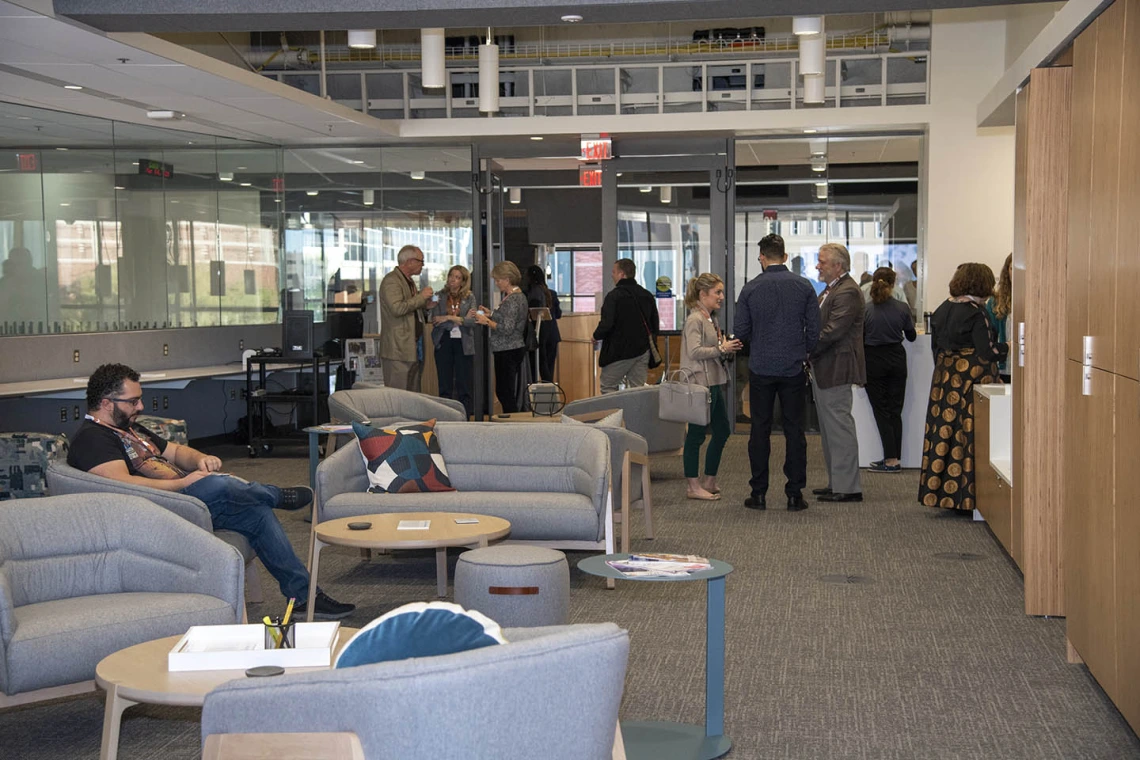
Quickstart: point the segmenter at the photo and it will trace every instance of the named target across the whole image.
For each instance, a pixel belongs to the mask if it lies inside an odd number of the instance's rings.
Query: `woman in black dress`
[[[536,265],[531,265],[525,270],[523,291],[527,298],[529,308],[547,307],[550,312],[550,318],[542,321],[539,333],[539,358],[536,377],[533,369],[531,381],[536,383],[539,376],[543,382],[553,382],[554,368],[560,340],[560,333],[557,320],[561,318],[562,314],[557,294],[547,287],[545,273],[542,268]]]
[[[870,290],[871,301],[865,306],[864,337],[866,376],[866,390],[874,415],[883,446],[883,459],[870,464],[870,470],[881,472],[901,472],[902,414],[907,381],[907,355],[902,343],[903,339],[913,342],[917,337],[909,306],[893,297],[896,275],[892,268],[880,267],[874,272]]]
[[[980,263],[967,263],[959,267],[950,283],[950,299],[941,304],[932,316],[930,333],[935,362],[925,432],[924,449],[918,499],[925,506],[971,512],[975,507],[975,471],[974,452],[973,385],[995,382],[998,376],[997,363],[1008,355],[1008,344],[997,342],[996,332],[984,308],[985,301],[993,291],[995,280],[990,267]]]

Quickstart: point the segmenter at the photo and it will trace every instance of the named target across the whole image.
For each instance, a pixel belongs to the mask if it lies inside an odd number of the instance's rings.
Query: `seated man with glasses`
[[[305,613],[309,584],[309,572],[297,557],[273,509],[296,510],[311,504],[313,493],[308,487],[283,488],[251,482],[221,473],[222,460],[182,444],[165,441],[134,421],[143,410],[142,391],[137,372],[123,364],[106,364],[97,368],[86,385],[87,417],[71,438],[68,465],[113,480],[191,495],[207,504],[215,528],[230,530],[245,536],[278,584],[284,597],[298,599],[293,614]],[[356,606],[336,601],[317,590],[314,615],[317,619],[340,619],[350,614]]]

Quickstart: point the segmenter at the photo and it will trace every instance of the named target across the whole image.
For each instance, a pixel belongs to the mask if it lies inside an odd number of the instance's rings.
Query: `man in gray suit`
[[[820,424],[823,451],[828,474],[827,488],[812,489],[820,501],[835,502],[862,501],[856,428],[852,414],[852,386],[866,383],[863,340],[864,300],[859,285],[850,275],[850,254],[844,245],[829,242],[820,248],[817,268],[820,280],[827,286],[819,298],[821,328],[819,338],[811,354],[812,386]]]
[[[420,274],[424,264],[424,254],[417,246],[405,245],[397,254],[397,267],[384,277],[379,286],[380,330],[380,354],[385,386],[420,393],[423,361],[423,341],[424,309],[431,305],[429,301],[433,294],[432,288],[426,287],[418,290],[412,278]]]

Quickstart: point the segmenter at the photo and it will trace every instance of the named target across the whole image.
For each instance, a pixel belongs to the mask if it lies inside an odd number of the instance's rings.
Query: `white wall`
[[[1006,19],[1010,8],[935,11],[932,38],[931,110],[927,143],[925,261],[923,274],[925,311],[932,311],[947,295],[948,282],[959,263],[974,261],[984,262],[997,272],[1012,249],[1013,237],[1014,167],[1014,128],[977,129],[976,106],[1005,70]]]

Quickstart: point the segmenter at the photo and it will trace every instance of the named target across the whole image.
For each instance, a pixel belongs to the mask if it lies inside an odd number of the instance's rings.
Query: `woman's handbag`
[[[711,396],[709,388],[692,381],[693,373],[687,369],[679,369],[670,373],[660,385],[659,396],[659,418],[668,421],[682,422],[703,426],[710,424]]]

